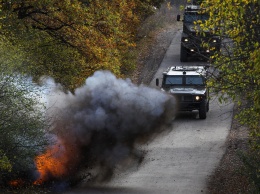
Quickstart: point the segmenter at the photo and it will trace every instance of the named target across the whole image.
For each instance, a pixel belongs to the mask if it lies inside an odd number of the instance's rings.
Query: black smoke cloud
[[[175,108],[174,99],[170,96],[158,90],[143,85],[139,86],[134,85],[129,79],[118,79],[111,73],[107,71],[96,71],[94,75],[86,80],[85,85],[80,88],[76,89],[74,94],[70,93],[65,93],[57,87],[52,87],[52,90],[48,96],[48,115],[54,119],[50,131],[63,143],[60,149],[69,161],[65,164],[68,171],[65,177],[69,177],[83,171],[91,173],[92,180],[101,181],[113,175],[114,168],[124,161],[130,158],[139,160],[142,156],[137,153],[135,146],[137,142],[143,142],[139,140],[148,140],[150,136],[164,127],[164,125],[170,122],[174,116]]]

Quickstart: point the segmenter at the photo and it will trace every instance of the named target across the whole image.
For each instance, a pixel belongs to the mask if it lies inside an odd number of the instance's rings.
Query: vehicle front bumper
[[[188,111],[199,110],[200,108],[200,106],[202,99],[198,101],[196,99],[195,101],[195,96],[191,95],[172,95],[174,96],[176,100],[177,108],[180,111]]]

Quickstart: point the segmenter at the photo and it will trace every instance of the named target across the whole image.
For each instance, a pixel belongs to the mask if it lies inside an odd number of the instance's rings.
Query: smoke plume
[[[60,150],[54,153],[48,152],[56,159],[51,161],[52,164],[59,161],[60,168],[56,173],[52,172],[52,166],[41,168],[40,173],[42,182],[51,179],[61,179],[69,177],[83,171],[87,172],[87,176],[91,177],[93,181],[102,181],[111,177],[116,166],[130,158],[140,160],[141,155],[137,154],[135,146],[137,141],[149,139],[149,136],[162,129],[165,124],[170,122],[174,115],[175,107],[174,101],[172,97],[160,91],[143,85],[139,86],[134,85],[129,79],[118,79],[111,73],[107,71],[96,71],[94,75],[86,80],[85,85],[80,88],[76,89],[74,93],[65,93],[57,86],[53,87],[48,97],[48,113],[51,117],[53,122],[50,131],[54,135],[57,144],[52,146],[52,150]],[[45,170],[49,172],[42,173]]]

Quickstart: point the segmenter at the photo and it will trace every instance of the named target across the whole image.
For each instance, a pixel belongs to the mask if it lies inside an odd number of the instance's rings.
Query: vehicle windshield
[[[193,75],[177,76],[169,76],[169,75],[165,77],[165,79],[164,84],[167,85],[205,85],[204,78],[202,76],[198,75]]]
[[[165,80],[165,84],[168,85],[183,84],[183,76],[167,76]]]
[[[204,21],[209,19],[209,15],[207,14],[190,13],[185,13],[184,16],[184,22],[188,23],[192,23],[198,20],[201,20],[203,23]]]
[[[203,77],[201,76],[185,76],[186,78],[186,85],[203,85],[204,83]]]

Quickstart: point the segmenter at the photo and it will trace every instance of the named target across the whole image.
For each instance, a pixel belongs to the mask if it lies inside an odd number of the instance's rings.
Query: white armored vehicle
[[[199,119],[206,119],[206,114],[209,110],[209,92],[206,83],[207,71],[207,67],[201,66],[174,66],[169,68],[163,73],[163,77],[161,85],[161,89],[169,93],[174,96],[177,102],[177,107],[179,111],[188,111],[199,110]],[[157,77],[156,81],[156,85],[159,86],[159,80]]]

